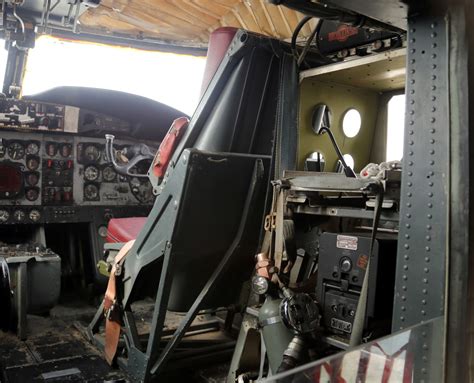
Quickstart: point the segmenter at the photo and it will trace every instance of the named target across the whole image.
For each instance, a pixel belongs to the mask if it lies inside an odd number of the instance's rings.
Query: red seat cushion
[[[130,218],[114,218],[109,221],[106,242],[111,243],[116,242],[120,243],[123,242],[127,242],[136,238],[138,234],[143,227],[146,221],[147,217],[134,217]]]

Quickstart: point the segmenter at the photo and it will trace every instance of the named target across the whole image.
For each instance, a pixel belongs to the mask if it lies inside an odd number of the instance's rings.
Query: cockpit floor
[[[65,305],[55,307],[48,317],[28,315],[28,338],[23,342],[14,334],[0,331],[0,383],[45,382],[134,382],[124,372],[110,367],[103,358],[100,351],[93,346],[84,336],[84,330],[97,309],[93,306]],[[174,369],[166,374],[166,378],[162,376],[157,380],[169,382],[184,382],[215,383],[224,382],[228,367],[228,363],[219,363],[212,366]],[[140,307],[143,318],[150,315],[148,308],[149,304],[145,304]],[[169,326],[178,320],[172,317]]]
[[[0,358],[2,369],[3,380],[7,383],[44,381],[53,382],[69,381],[74,382],[102,382],[106,380],[128,380],[126,375],[117,370],[112,370],[102,358],[98,351],[87,342],[73,323],[69,323],[57,318],[33,316],[28,316],[29,335],[27,341],[20,341],[15,334],[0,332]]]

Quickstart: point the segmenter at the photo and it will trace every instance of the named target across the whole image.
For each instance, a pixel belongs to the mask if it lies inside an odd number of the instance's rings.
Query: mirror
[[[319,135],[323,133],[324,129],[329,129],[331,122],[331,113],[329,107],[325,104],[319,104],[314,107],[312,118],[312,129],[315,134]]]

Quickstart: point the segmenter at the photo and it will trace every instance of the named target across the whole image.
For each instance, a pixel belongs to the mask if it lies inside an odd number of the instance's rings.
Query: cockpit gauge
[[[11,159],[16,160],[21,160],[25,155],[25,149],[23,145],[21,143],[17,142],[12,142],[8,147],[8,154]]]
[[[29,215],[29,219],[34,222],[38,222],[39,221],[41,217],[41,213],[38,210],[34,209],[30,211]]]
[[[34,155],[38,154],[39,150],[40,149],[38,144],[34,142],[30,142],[27,146],[26,149],[26,153],[29,155]]]
[[[84,156],[88,161],[95,162],[99,160],[100,158],[100,152],[98,148],[96,146],[92,145],[87,145],[84,151]]]
[[[90,165],[91,166],[87,166],[84,171],[84,178],[88,181],[94,181],[98,179],[99,175],[99,170],[97,167]]]
[[[115,181],[117,173],[116,175],[116,173],[112,166],[108,165],[110,166],[106,166],[102,171],[103,179],[105,182],[111,182]]]
[[[87,200],[91,201],[98,200],[99,198],[99,191],[98,187],[94,184],[86,184],[84,188],[84,198]]]
[[[35,156],[29,156],[27,157],[26,166],[28,169],[33,171],[38,169],[40,162],[39,163],[39,158]]]
[[[3,223],[7,222],[10,216],[9,212],[6,210],[2,210],[4,209],[0,210],[0,223]]]
[[[26,191],[25,195],[28,201],[34,201],[39,197],[39,193],[37,189],[35,188],[31,188]]]
[[[66,158],[70,156],[72,152],[72,145],[70,144],[62,144],[60,147],[60,153],[62,157]]]
[[[16,222],[23,222],[26,216],[25,212],[22,210],[15,210],[13,213],[13,217]]]
[[[35,172],[31,172],[26,175],[26,183],[30,186],[35,186],[38,184],[39,180],[39,174]]]
[[[107,227],[105,225],[101,225],[100,227],[99,225],[98,232],[99,236],[103,238],[106,238],[108,233]]]
[[[58,148],[57,144],[53,143],[48,143],[46,146],[46,152],[48,156],[53,157],[57,154]]]

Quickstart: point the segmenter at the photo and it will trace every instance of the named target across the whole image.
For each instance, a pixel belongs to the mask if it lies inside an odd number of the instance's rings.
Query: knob
[[[344,258],[341,262],[340,267],[341,271],[346,273],[350,271],[352,268],[352,263],[350,259],[348,258]]]

